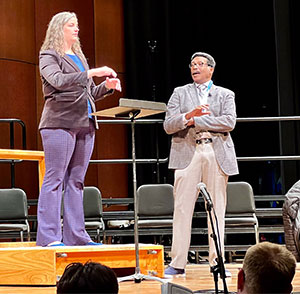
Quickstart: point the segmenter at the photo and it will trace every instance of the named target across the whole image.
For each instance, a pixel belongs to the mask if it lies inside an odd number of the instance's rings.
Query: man
[[[296,260],[291,252],[281,245],[269,243],[270,242],[263,242],[250,247],[247,251],[243,263],[243,267],[238,274],[238,293],[248,294],[255,293],[291,293],[292,289],[292,281],[295,274],[296,266]]]
[[[172,134],[172,143],[169,161],[169,169],[175,169],[174,194],[174,218],[173,223],[172,262],[165,272],[166,276],[184,275],[191,236],[191,226],[194,207],[198,196],[197,183],[204,182],[211,197],[218,220],[220,235],[220,242],[222,254],[224,254],[224,220],[226,205],[226,189],[229,175],[234,175],[238,173],[237,163],[234,146],[229,132],[235,128],[236,120],[234,93],[227,89],[214,85],[211,79],[216,65],[214,58],[206,53],[198,52],[192,55],[190,66],[191,75],[194,82],[175,89],[168,103],[164,127],[167,134]],[[209,236],[209,262],[211,267],[215,267],[217,256],[213,240]],[[208,220],[208,236],[212,233],[210,222]],[[226,271],[226,276],[231,276],[230,272]]]

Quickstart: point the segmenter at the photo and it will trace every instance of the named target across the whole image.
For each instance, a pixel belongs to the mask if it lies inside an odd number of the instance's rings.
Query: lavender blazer
[[[184,123],[183,116],[188,112],[192,110],[199,105],[199,101],[197,89],[194,83],[175,88],[167,106],[167,111],[164,123],[164,128],[167,134],[172,134],[172,141],[169,162],[169,169],[181,169],[185,168],[190,164],[196,148],[196,144],[195,140],[197,132],[201,130],[226,133],[226,135],[220,134],[212,134],[213,143],[216,159],[220,167],[226,175],[231,175],[238,174],[238,168],[234,145],[229,132],[234,129],[236,122],[235,94],[231,91],[222,87],[213,85],[209,93],[207,102],[210,106],[209,110],[212,114],[194,118],[195,122],[195,126],[191,127],[186,127]]]
[[[43,88],[45,102],[39,126],[39,129],[46,128],[70,128],[89,127],[89,123],[87,101],[89,100],[91,104],[93,113],[96,111],[95,105],[95,101],[102,99],[113,92],[112,90],[107,90],[104,82],[96,86],[91,78],[87,78],[88,63],[84,60],[81,61],[86,71],[82,72],[68,55],[61,56],[54,50],[46,50],[39,53],[39,65]],[[98,128],[97,123],[95,119],[95,127]]]

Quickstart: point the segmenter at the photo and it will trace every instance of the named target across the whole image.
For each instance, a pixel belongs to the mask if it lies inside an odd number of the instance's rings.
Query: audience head
[[[72,263],[67,266],[62,276],[57,285],[57,294],[70,293],[112,293],[116,294],[119,290],[117,278],[115,272],[110,268],[106,266],[99,263],[93,262],[88,262],[84,264],[80,263]]]
[[[247,251],[243,262],[243,266],[238,275],[238,293],[245,293],[249,294],[256,293],[291,293],[292,289],[292,281],[295,274],[296,266],[296,261],[294,255],[284,247],[284,246],[267,242],[263,242],[250,247]]]

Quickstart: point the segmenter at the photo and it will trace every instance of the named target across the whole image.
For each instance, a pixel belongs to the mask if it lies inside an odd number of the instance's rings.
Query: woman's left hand
[[[122,91],[121,87],[121,83],[119,79],[117,78],[108,78],[107,76],[105,83],[106,88],[110,89],[114,89],[121,92]]]

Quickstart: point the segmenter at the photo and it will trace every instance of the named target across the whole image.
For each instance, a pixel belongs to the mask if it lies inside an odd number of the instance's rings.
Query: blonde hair
[[[243,269],[245,276],[245,284],[247,293],[290,293],[291,283],[295,274],[296,266],[296,260],[292,253],[284,247],[284,246],[267,242],[263,242],[250,247],[247,251],[243,263]]]
[[[73,17],[78,18],[74,12],[60,12],[53,16],[51,20],[48,25],[45,38],[40,50],[41,51],[52,49],[56,51],[61,56],[65,55],[64,48],[64,37],[63,28],[66,23]],[[76,42],[72,45],[72,49],[74,53],[84,60],[86,60],[81,48],[79,37]]]

